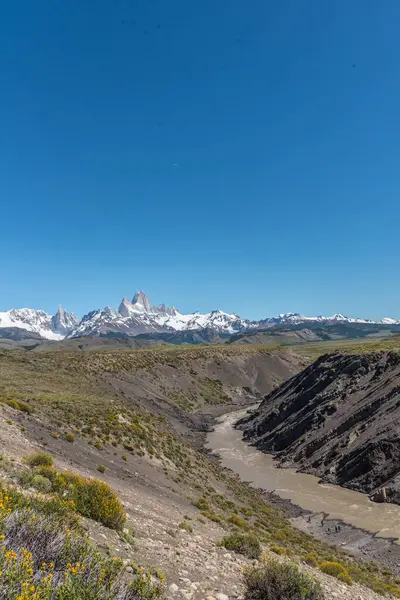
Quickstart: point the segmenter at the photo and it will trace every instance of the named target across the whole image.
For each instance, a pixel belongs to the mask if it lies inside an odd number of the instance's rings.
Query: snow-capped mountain
[[[360,323],[371,324],[378,323],[385,324],[385,320],[389,324],[399,324],[400,322],[393,319],[383,319],[382,321],[376,322],[367,319],[347,317],[339,313],[331,316],[324,316],[322,315],[309,317],[296,313],[284,313],[277,316],[265,319],[259,322],[267,325],[270,324],[274,325],[287,324],[298,324],[310,322],[331,323],[337,322],[346,323]]]
[[[185,315],[172,306],[167,307],[163,304],[156,306],[152,306],[147,296],[143,291],[138,291],[130,302],[125,296],[116,312],[108,307],[102,310],[93,311],[84,316],[78,326],[68,333],[68,337],[76,337],[82,335],[93,335],[110,332],[119,332],[131,335],[138,335],[144,333],[158,333],[172,331],[182,331],[206,329],[211,329],[217,332],[227,334],[236,333],[258,324],[241,318],[235,314],[229,314],[219,310],[204,314],[198,312]]]
[[[16,328],[35,333],[46,339],[59,340],[64,338],[79,322],[74,314],[66,312],[61,305],[53,317],[42,310],[31,309],[27,308],[18,309],[14,309],[4,312],[0,312],[0,328]]]
[[[74,314],[66,311],[60,306],[56,314],[52,316],[41,310],[29,309],[13,309],[0,314],[0,338],[2,329],[16,328],[37,334],[46,339],[57,340],[88,335],[94,336],[111,333],[123,333],[133,337],[142,334],[153,334],[181,332],[197,332],[207,340],[216,335],[228,335],[272,327],[317,323],[326,324],[347,323],[393,325],[400,325],[400,320],[385,318],[377,322],[365,319],[348,317],[338,313],[328,317],[322,315],[309,317],[296,313],[286,313],[257,321],[252,321],[242,318],[236,314],[215,310],[208,313],[193,312],[189,314],[181,313],[175,306],[152,305],[144,291],[138,291],[131,300],[124,297],[117,310],[107,307],[89,312],[79,321]]]

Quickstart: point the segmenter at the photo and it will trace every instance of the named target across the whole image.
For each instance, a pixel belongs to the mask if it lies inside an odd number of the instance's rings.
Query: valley
[[[139,572],[149,573],[157,584],[157,568],[164,572],[163,595],[172,600],[239,599],[243,593],[243,569],[255,561],[220,544],[225,535],[253,535],[263,547],[257,565],[272,557],[292,562],[320,581],[328,597],[375,599],[377,593],[400,594],[396,579],[396,554],[380,546],[352,544],[322,536],[308,528],[302,511],[289,509],[280,501],[247,484],[249,472],[232,471],[214,457],[204,445],[219,416],[257,404],[280,390],[310,367],[309,344],[302,347],[303,353],[274,345],[228,344],[134,348],[124,340],[97,339],[96,345],[84,337],[39,345],[30,349],[0,349],[0,386],[1,486],[11,485],[29,495],[39,491],[57,495],[57,479],[52,483],[53,471],[37,471],[27,465],[27,457],[38,451],[50,454],[60,477],[90,477],[108,484],[121,502],[127,518],[121,531],[108,527],[81,509],[85,534],[103,555],[119,558],[126,569],[126,576],[136,583]],[[338,561],[353,580],[352,588],[314,567],[327,561]]]

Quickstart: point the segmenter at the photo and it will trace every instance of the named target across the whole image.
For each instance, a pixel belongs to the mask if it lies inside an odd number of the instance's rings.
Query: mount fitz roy
[[[24,308],[0,312],[0,336],[5,338],[6,330],[21,330],[29,332],[42,339],[57,340],[89,335],[94,336],[110,334],[125,334],[129,336],[136,336],[142,334],[152,334],[178,332],[209,332],[222,335],[230,335],[247,331],[264,329],[278,326],[319,323],[323,324],[342,323],[376,324],[387,325],[400,325],[400,320],[385,318],[378,322],[359,318],[350,318],[338,313],[328,318],[324,316],[307,317],[297,313],[287,313],[257,321],[252,321],[218,310],[203,314],[199,312],[184,314],[173,306],[168,307],[163,304],[153,306],[144,292],[139,290],[131,301],[124,296],[117,311],[107,306],[103,309],[91,311],[80,320],[72,313],[66,312],[61,305],[53,317],[42,310]]]

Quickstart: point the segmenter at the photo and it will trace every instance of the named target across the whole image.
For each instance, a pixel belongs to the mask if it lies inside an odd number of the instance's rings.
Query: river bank
[[[234,423],[246,413],[248,409],[228,413],[214,419],[214,429],[206,434],[204,446],[207,450],[217,457],[223,466],[237,473],[242,479],[262,491],[268,503],[283,510],[295,526],[319,539],[342,548],[356,557],[368,562],[372,561],[400,576],[400,509],[399,505],[378,504],[372,503],[366,495],[336,486],[321,484],[317,478],[287,469],[278,468],[271,457],[248,445],[243,441],[241,432],[234,428]]]

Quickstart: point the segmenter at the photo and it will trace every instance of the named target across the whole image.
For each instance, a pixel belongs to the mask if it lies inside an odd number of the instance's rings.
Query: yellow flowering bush
[[[35,475],[39,475],[46,478],[51,484],[52,491],[62,496],[64,500],[69,500],[73,502],[76,511],[82,515],[100,522],[106,526],[115,529],[120,529],[125,521],[126,516],[119,499],[108,484],[97,479],[84,477],[69,471],[59,471],[51,465],[47,464],[41,464],[30,471]],[[33,479],[28,477],[29,484],[32,485]]]
[[[108,484],[102,481],[90,478],[86,478],[71,472],[64,472],[54,479],[53,489],[65,497],[74,501],[76,506],[76,510],[82,515],[100,522],[106,526],[115,529],[120,529],[127,518],[120,501]]]
[[[161,576],[155,584],[151,573],[139,568],[128,580],[126,576],[123,562],[119,559],[112,559],[105,557],[89,542],[73,512],[73,503],[38,495],[27,497],[14,488],[4,488],[0,483],[0,598],[12,600],[152,600],[162,595]],[[59,512],[53,510],[57,502],[63,507]]]

